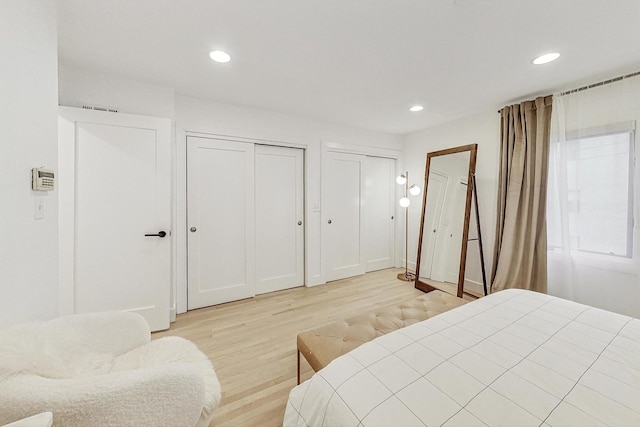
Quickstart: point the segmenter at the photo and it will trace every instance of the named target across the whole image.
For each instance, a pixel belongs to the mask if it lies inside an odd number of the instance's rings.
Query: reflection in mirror
[[[460,257],[460,250],[464,221],[466,194],[468,182],[469,152],[462,152],[434,158],[430,166],[427,206],[425,217],[425,225],[430,232],[430,238],[424,240],[423,245],[420,277],[437,281],[458,284]]]
[[[475,170],[477,144],[429,153],[427,157],[427,167],[419,243],[416,273],[416,288],[426,291],[432,290],[445,282],[457,285],[457,296],[462,297],[471,205],[471,178]]]

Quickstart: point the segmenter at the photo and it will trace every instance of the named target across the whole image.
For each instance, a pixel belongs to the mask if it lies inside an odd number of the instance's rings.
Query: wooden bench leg
[[[300,382],[300,353],[301,352],[297,351],[297,383],[299,386]]]

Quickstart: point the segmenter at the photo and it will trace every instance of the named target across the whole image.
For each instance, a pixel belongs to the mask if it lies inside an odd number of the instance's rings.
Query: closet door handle
[[[145,234],[145,237],[158,237],[163,238],[168,234],[164,231],[159,231],[158,233],[154,234]]]
[[[300,227],[302,225],[302,221],[298,221],[297,225],[298,224]]]
[[[331,224],[332,222],[332,221],[330,218],[328,221],[328,224]]]

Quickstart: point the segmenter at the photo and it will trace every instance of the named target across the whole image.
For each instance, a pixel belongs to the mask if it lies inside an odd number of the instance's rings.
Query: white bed
[[[505,290],[378,338],[340,357],[290,392],[284,419],[284,426],[498,426],[640,426],[640,320],[541,294],[522,290]]]

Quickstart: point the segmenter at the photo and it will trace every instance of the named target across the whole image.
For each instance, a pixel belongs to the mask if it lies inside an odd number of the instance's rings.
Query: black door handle
[[[158,237],[163,238],[168,234],[164,231],[160,231],[156,234],[145,234],[145,237]]]

